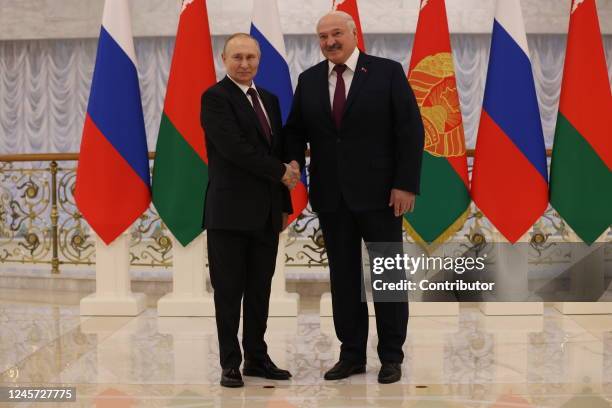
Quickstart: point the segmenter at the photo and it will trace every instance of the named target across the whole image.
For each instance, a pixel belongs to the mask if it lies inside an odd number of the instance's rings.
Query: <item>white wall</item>
[[[104,0],[0,0],[0,40],[22,39],[69,38],[94,38],[98,36],[102,10]],[[364,31],[370,33],[391,33],[414,32],[417,20],[419,0],[359,0],[360,13]],[[132,16],[135,36],[174,36],[181,0],[132,0]],[[451,32],[460,33],[490,33],[495,0],[446,0]],[[521,0],[528,33],[566,33],[570,0]],[[331,0],[278,0],[283,30],[286,34],[301,34],[313,32],[316,20],[330,8]],[[248,31],[252,4],[252,0],[207,0],[209,19],[213,35],[227,34],[238,31]],[[612,34],[612,0],[597,0],[601,28],[604,34]]]

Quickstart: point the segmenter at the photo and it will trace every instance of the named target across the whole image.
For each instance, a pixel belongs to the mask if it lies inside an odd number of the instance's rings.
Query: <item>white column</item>
[[[158,316],[215,316],[213,297],[206,291],[206,281],[205,277],[209,275],[205,260],[206,242],[206,233],[201,234],[185,247],[169,232],[172,241],[173,255],[173,292],[166,295],[158,300]]]
[[[527,233],[517,241],[517,245],[512,245],[497,231],[494,237],[495,252],[489,256],[489,261],[495,256],[495,261],[493,265],[489,265],[486,270],[492,272],[494,276],[496,301],[479,303],[480,310],[486,315],[542,315],[544,310],[543,302],[531,301],[516,302],[503,300],[529,293],[528,286],[529,269],[528,262],[528,247],[529,233]]]
[[[143,293],[132,293],[129,271],[130,264],[129,247],[129,232],[125,231],[108,246],[98,236],[94,234],[96,241],[96,263],[95,267],[96,277],[96,292],[80,300],[80,315],[133,316],[140,314],[146,308],[146,299]]]
[[[324,317],[328,317],[333,316],[332,302],[331,298],[331,294],[330,292],[326,292],[321,295],[320,304],[320,316]],[[373,312],[374,311],[369,309],[369,313],[372,314]]]
[[[604,257],[605,241],[604,239],[607,235],[607,229],[592,246],[588,247],[585,245],[581,248],[578,243],[582,240],[572,231],[570,234],[571,241],[576,243],[576,247],[572,249],[572,260],[574,264],[570,269],[571,282],[570,287],[570,293],[581,294],[587,298],[596,296],[596,294],[601,293],[605,296],[605,261]],[[554,303],[554,307],[563,314],[612,314],[612,302],[601,301],[601,302],[594,301],[592,302],[558,302]]]
[[[298,315],[299,294],[286,292],[285,263],[285,249],[288,236],[288,229],[280,233],[279,240],[275,271],[272,281],[271,294],[269,308],[269,317],[296,316]]]

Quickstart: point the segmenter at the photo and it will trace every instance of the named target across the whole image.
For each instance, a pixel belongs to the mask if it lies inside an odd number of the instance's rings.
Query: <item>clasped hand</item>
[[[286,169],[284,174],[281,180],[284,185],[290,190],[292,190],[300,179],[301,175],[299,165],[295,160],[288,164],[286,163],[284,164]]]

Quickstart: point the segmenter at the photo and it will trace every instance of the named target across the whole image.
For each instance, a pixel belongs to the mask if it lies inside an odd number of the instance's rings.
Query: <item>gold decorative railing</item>
[[[89,227],[76,207],[73,194],[76,175],[76,167],[67,163],[74,163],[78,158],[78,154],[32,154],[0,156],[0,263],[51,263],[52,273],[59,273],[60,264],[93,264],[95,260],[94,244],[90,237]],[[162,223],[153,206],[150,207],[131,229],[131,263],[136,266],[171,267],[171,242]],[[35,163],[30,167],[21,166],[24,162]]]
[[[50,264],[52,272],[58,274],[61,265],[92,265],[95,261],[95,246],[91,236],[90,228],[77,209],[74,199],[77,154],[73,153],[58,154],[40,154],[0,155],[0,263]],[[168,267],[172,265],[172,244],[166,228],[152,205],[131,228],[131,264],[135,266]],[[290,229],[285,262],[287,266],[303,267],[326,266],[327,260],[323,239],[316,215],[308,207]],[[565,237],[569,233],[564,223],[550,207],[532,229],[532,243],[542,249],[551,236]],[[486,218],[473,206],[463,229],[457,234],[459,238],[475,245],[489,240],[493,235],[493,229]],[[149,153],[149,159],[154,160],[154,153]],[[406,233],[405,240],[410,243],[411,239]],[[468,150],[468,156],[473,156],[473,150]]]

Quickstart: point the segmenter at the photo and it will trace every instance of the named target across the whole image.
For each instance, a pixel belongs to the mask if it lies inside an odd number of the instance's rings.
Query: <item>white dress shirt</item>
[[[345,85],[345,97],[347,97],[349,92],[350,87],[355,73],[359,55],[359,51],[358,47],[355,47],[354,51],[345,63],[347,67],[342,75]],[[333,99],[335,91],[337,79],[337,73],[333,70],[336,64],[328,60],[328,82],[330,98],[330,106],[334,107],[333,106]]]
[[[270,128],[271,130],[271,124],[264,104],[260,94],[259,93],[254,83],[255,82],[251,82],[251,87],[238,83],[229,75],[226,76],[239,87],[246,96],[249,101],[253,107],[253,101],[251,97],[247,92],[249,88],[254,88],[257,93],[259,97],[260,104],[264,112],[267,121]]]

